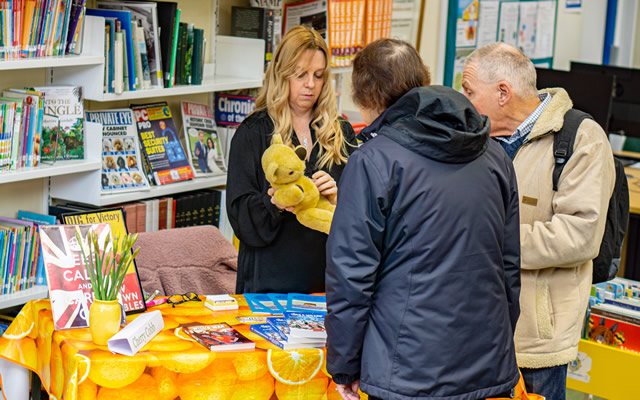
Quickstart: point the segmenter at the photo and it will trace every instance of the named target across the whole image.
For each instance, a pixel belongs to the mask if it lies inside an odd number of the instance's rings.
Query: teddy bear
[[[307,150],[304,146],[298,146],[294,149],[284,144],[280,134],[274,134],[270,145],[265,151],[262,157],[261,162],[266,178],[273,188],[275,201],[279,204],[286,207],[294,207],[292,212],[296,215],[297,220],[306,227],[328,234],[329,232],[335,208],[326,197],[320,194],[313,181],[304,175]]]

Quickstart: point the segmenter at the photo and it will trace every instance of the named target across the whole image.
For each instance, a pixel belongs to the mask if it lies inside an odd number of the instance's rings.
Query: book
[[[205,298],[204,306],[210,309],[215,311],[228,310],[238,309],[238,304],[235,298],[228,295],[206,295]]]
[[[253,324],[249,327],[251,331],[278,347],[284,350],[287,350],[303,348],[320,348],[324,347],[324,342],[318,343],[288,342],[285,338],[280,335],[279,331],[274,328],[271,324],[267,323],[261,324]]]
[[[198,85],[202,84],[203,77],[204,63],[206,55],[206,40],[204,37],[204,29],[194,28],[193,33],[193,55],[191,65],[191,85]]]
[[[326,339],[327,335],[324,325],[324,314],[314,313],[294,312],[286,311],[284,315],[290,330],[290,337],[301,337]]]
[[[106,223],[99,224],[71,225],[59,225],[41,226],[41,242],[53,317],[55,330],[74,328],[85,328],[89,326],[89,308],[94,298],[90,280],[87,274],[83,259],[81,246],[88,252],[88,245],[85,240],[90,230],[97,233],[100,246],[111,236],[110,225]],[[80,231],[84,243],[78,243],[76,236],[76,228]],[[122,324],[126,324],[126,317],[122,306]],[[100,248],[103,252],[110,247]]]
[[[266,322],[276,329],[283,338],[287,341],[291,343],[309,343],[320,344],[322,345],[326,343],[325,339],[321,337],[305,337],[291,336],[289,326],[286,319],[282,317],[267,317]]]
[[[282,313],[286,311],[288,300],[288,295],[286,294],[272,293],[268,293],[267,296],[272,300],[274,304],[279,310]]]
[[[186,101],[182,101],[181,106],[184,138],[189,150],[190,155],[189,160],[194,172],[196,176],[209,176],[226,174],[226,167],[222,150],[212,109],[208,105],[204,104]]]
[[[265,71],[273,56],[274,46],[274,10],[260,7],[250,7],[232,6],[231,21],[231,36],[243,37],[261,39],[265,40]]]
[[[266,317],[262,316],[237,316],[236,319],[239,323],[245,324],[266,323]]]
[[[216,352],[242,350],[249,350],[255,348],[255,343],[244,336],[232,327],[225,323],[219,323],[221,324],[184,326],[183,332],[190,336],[196,341],[210,350]]]
[[[124,213],[122,208],[105,208],[86,211],[65,213],[61,215],[62,223],[75,225],[86,224],[98,224],[107,223],[112,234],[121,237],[127,234],[127,230]],[[134,259],[126,274],[120,295],[123,305],[123,310],[128,314],[146,311],[146,306],[140,279],[138,273],[135,259]],[[139,246],[134,245],[134,249]]]
[[[166,102],[131,106],[133,112],[140,141],[140,146],[148,168],[147,173],[150,181],[157,185],[161,185],[191,179],[195,176],[180,142],[170,109]]]
[[[109,110],[89,111],[85,112],[86,121],[100,123],[102,127],[102,160],[101,189],[102,193],[115,193],[149,189],[149,184],[146,177],[139,151],[138,136],[131,109],[113,109]]]
[[[32,89],[43,94],[43,114],[41,140],[41,161],[52,161],[56,159],[70,159],[77,160],[84,159],[84,114],[82,86],[39,86]]]
[[[269,297],[264,294],[252,293],[244,293],[243,295],[252,312],[252,313],[263,314],[271,314],[274,312],[278,313],[278,310]]]
[[[172,53],[174,33],[175,23],[177,12],[177,2],[166,1],[154,1],[157,7],[157,13],[159,30],[160,52],[160,59],[162,63],[163,80],[163,84],[165,88],[171,87],[170,82],[171,73],[170,72],[172,60]]]
[[[292,311],[326,313],[326,297],[318,295],[310,295],[293,293],[289,293],[287,299],[287,311]]]
[[[53,225],[57,224],[57,220],[55,216],[36,213],[23,210],[18,210],[17,218],[20,220],[32,222],[36,225],[37,232],[36,233],[36,238],[37,252],[35,256],[37,265],[35,266],[36,270],[35,275],[35,285],[45,285],[47,284],[42,255],[42,251],[39,238],[41,225]]]

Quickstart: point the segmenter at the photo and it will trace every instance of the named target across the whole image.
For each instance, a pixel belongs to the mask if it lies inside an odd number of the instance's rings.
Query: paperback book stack
[[[290,293],[291,294],[245,294],[245,299],[254,313],[276,315],[271,317],[266,317],[266,323],[251,324],[251,331],[264,338],[276,346],[286,350],[300,348],[323,348],[326,344],[326,331],[324,325],[324,319],[326,312],[326,301],[324,296],[307,295]]]

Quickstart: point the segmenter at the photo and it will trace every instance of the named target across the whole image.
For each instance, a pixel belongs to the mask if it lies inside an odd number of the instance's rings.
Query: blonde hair
[[[523,98],[529,98],[537,95],[538,92],[536,86],[537,74],[534,66],[530,59],[519,49],[511,45],[500,42],[494,42],[486,45],[473,51],[465,60],[464,66],[472,65],[476,67],[478,78],[488,83],[495,83],[501,80],[508,82],[511,86],[516,94]]]
[[[274,124],[274,133],[280,134],[285,144],[292,146],[293,123],[289,105],[289,79],[296,74],[296,65],[305,54],[307,50],[319,50],[324,54],[326,65],[323,74],[323,86],[318,99],[312,111],[312,119],[311,126],[314,131],[319,148],[318,167],[322,168],[326,166],[330,169],[333,165],[346,163],[347,159],[346,145],[342,132],[334,90],[329,80],[330,75],[329,50],[322,36],[315,30],[302,26],[295,26],[287,32],[278,46],[274,56],[265,73],[264,84],[260,90],[256,103],[256,111],[267,110],[269,116]]]

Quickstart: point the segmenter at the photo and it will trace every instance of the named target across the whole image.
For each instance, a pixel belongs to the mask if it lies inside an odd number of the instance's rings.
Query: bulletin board
[[[463,67],[466,57],[475,49],[491,42],[500,41],[519,47],[533,62],[536,66],[549,68],[553,67],[553,57],[555,41],[557,6],[557,0],[451,0],[448,9],[445,58],[444,84],[460,91]]]

